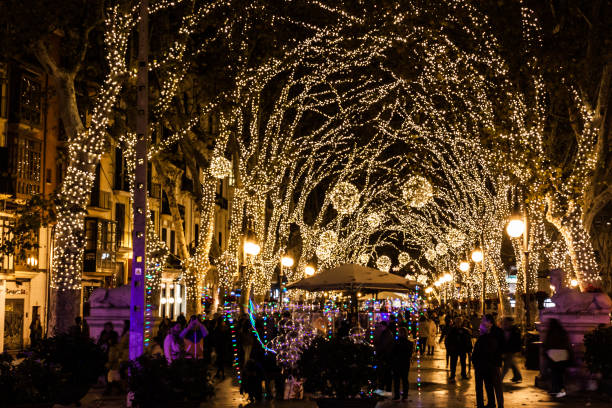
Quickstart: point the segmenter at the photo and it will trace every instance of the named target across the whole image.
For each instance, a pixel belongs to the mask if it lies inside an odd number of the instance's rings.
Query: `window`
[[[219,247],[223,248],[222,247],[222,232],[219,232],[218,235],[218,239]]]
[[[172,254],[176,254],[175,249],[176,251],[175,242],[176,234],[174,230],[171,230],[170,239],[170,251]]]
[[[21,194],[37,194],[40,189],[41,165],[41,143],[37,141],[31,140],[24,138],[18,138],[16,141],[17,145],[13,153],[14,167],[18,180],[17,192]]]
[[[20,107],[19,116],[22,121],[35,125],[39,125],[41,120],[41,85],[31,77],[25,75],[21,77],[20,88]]]
[[[117,147],[115,150],[115,160],[114,183],[114,189],[116,190],[129,191],[129,175],[127,171],[126,162],[125,156],[121,148]]]
[[[7,118],[8,110],[8,78],[7,74],[6,67],[0,64],[0,118]]]
[[[162,228],[161,236],[161,240],[166,244],[167,244],[167,230],[166,228]]]
[[[195,238],[194,236],[195,245],[197,248],[199,241],[199,225],[197,224],[195,224],[194,230]]]
[[[123,247],[124,242],[123,242],[125,227],[125,205],[121,203],[115,203],[115,210],[116,232],[116,239],[118,247]]]

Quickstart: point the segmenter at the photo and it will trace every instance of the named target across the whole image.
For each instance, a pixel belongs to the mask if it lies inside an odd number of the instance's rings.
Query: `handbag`
[[[569,354],[568,350],[564,349],[549,349],[547,352],[548,357],[554,362],[556,362],[567,361],[569,358]]]

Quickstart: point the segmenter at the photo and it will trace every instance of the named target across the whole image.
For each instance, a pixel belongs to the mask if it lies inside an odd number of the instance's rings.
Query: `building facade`
[[[65,169],[65,136],[62,127],[52,82],[36,65],[21,61],[8,61],[0,63],[0,243],[10,240],[10,227],[15,219],[15,210],[35,194],[51,198],[61,184]],[[97,167],[85,223],[85,249],[83,262],[81,315],[87,317],[89,313],[89,298],[94,289],[100,287],[111,288],[130,283],[132,255],[132,209],[126,160],[120,146],[111,144]],[[3,255],[0,261],[0,350],[20,350],[30,345],[30,327],[34,316],[38,316],[45,332],[48,322],[51,267],[54,227],[38,230],[38,248],[23,255]],[[151,165],[148,174],[148,189],[150,213],[156,233],[166,244],[170,252],[169,260],[162,274],[162,288],[159,301],[159,315],[173,318],[186,311],[185,289],[179,282],[181,271],[176,229],[173,224],[166,196],[155,170]],[[186,170],[178,200],[185,238],[190,250],[195,250],[199,234],[199,212],[191,192],[194,184]],[[217,188],[214,240],[222,251],[226,249],[229,235],[229,210],[231,198],[231,179],[219,180]],[[213,118],[205,118],[213,132]]]

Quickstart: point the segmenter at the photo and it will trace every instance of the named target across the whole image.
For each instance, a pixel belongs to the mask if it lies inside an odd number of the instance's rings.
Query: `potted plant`
[[[353,340],[335,337],[330,340],[319,336],[304,352],[298,363],[299,372],[305,379],[304,388],[306,392],[315,393],[325,396],[316,400],[319,407],[374,407],[379,399],[372,395],[372,382],[375,378],[374,365],[374,352],[372,347],[367,344],[353,342]]]
[[[612,327],[601,327],[589,332],[585,334],[584,339],[585,350],[584,359],[591,373],[596,373],[601,375],[600,389],[612,394],[612,353],[609,352],[612,348]]]
[[[143,408],[151,408],[172,406],[177,407],[196,407],[215,393],[208,372],[208,363],[202,360],[186,359],[178,359],[169,364],[163,356],[144,355],[129,363],[130,376],[128,381],[129,389],[133,396],[133,406]]]

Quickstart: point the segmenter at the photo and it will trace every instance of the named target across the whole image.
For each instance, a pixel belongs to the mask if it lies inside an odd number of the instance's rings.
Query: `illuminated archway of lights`
[[[404,268],[422,284],[428,284],[448,272],[456,283],[449,296],[461,299],[481,292],[474,267],[464,273],[456,267],[475,246],[485,250],[486,292],[504,299],[507,287],[501,253],[505,224],[516,202],[530,215],[528,276],[518,276],[518,291],[523,293],[527,281],[533,286],[538,265],[546,258],[551,264],[570,266],[583,287],[599,281],[592,248],[581,219],[580,199],[596,161],[594,115],[577,91],[573,90],[581,124],[575,168],[568,180],[559,181],[555,192],[526,202],[525,193],[538,191],[551,169],[538,158],[545,155],[543,138],[547,103],[536,61],[529,61],[528,70],[535,92],[528,95],[515,91],[485,16],[469,3],[457,0],[439,3],[410,1],[392,6],[394,13],[353,12],[348,6],[319,1],[308,3],[333,16],[335,23],[323,27],[279,15],[278,20],[310,32],[278,56],[271,57],[258,66],[238,66],[234,88],[224,96],[231,102],[218,109],[219,130],[208,175],[219,178],[233,175],[235,182],[228,250],[216,261],[223,286],[229,287],[238,276],[239,248],[247,218],[251,222],[262,249],[242,277],[244,288],[253,284],[256,295],[266,293],[283,254],[289,249],[292,228],[297,229],[300,241],[298,262],[288,273],[289,281],[301,278],[308,263],[324,269],[344,262],[356,262],[394,271]],[[156,113],[165,111],[186,74],[178,69],[163,86]],[[538,23],[528,9],[523,10],[525,43],[540,47]],[[152,156],[190,134],[197,118],[151,148]],[[178,67],[188,53],[183,46],[169,52],[163,62]],[[69,268],[53,282],[65,288],[81,285]],[[483,129],[497,137],[501,149],[481,144]],[[240,50],[247,41],[228,27],[227,33]],[[205,268],[205,251],[184,264]],[[544,226],[554,226],[564,239],[552,241]],[[496,112],[502,106],[508,113],[508,123],[499,124]],[[518,265],[525,261],[517,240],[513,242]],[[197,25],[190,17],[185,19],[187,33]],[[401,68],[393,60],[398,54],[402,56]],[[554,246],[553,254],[545,254],[544,248]],[[214,2],[203,13],[219,6]]]

